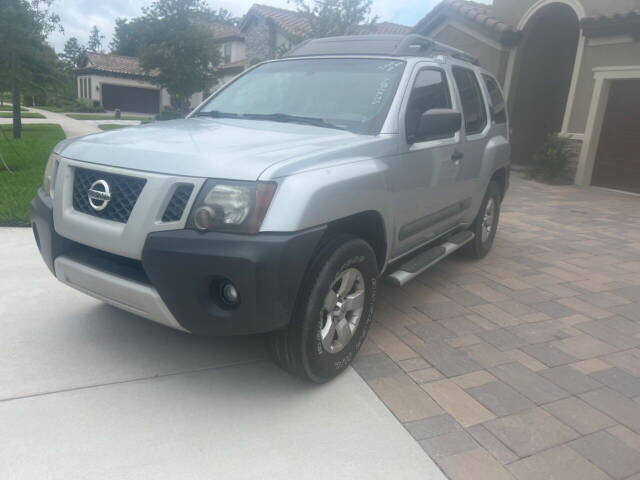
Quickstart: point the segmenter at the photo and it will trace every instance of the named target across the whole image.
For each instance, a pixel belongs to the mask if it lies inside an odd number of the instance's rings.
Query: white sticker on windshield
[[[389,77],[385,77],[380,83],[372,101],[372,105],[377,105],[381,104],[390,85],[391,81]]]
[[[391,61],[383,65],[378,66],[377,69],[378,70],[386,72],[392,72],[398,68],[403,65],[404,62],[398,61]]]

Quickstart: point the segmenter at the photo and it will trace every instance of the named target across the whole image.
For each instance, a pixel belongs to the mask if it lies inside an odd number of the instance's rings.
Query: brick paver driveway
[[[479,262],[455,256],[402,289],[381,288],[375,325],[354,367],[427,452],[451,479],[640,479],[640,239],[640,198],[592,188],[546,186],[515,177],[503,207],[500,229],[491,255]]]

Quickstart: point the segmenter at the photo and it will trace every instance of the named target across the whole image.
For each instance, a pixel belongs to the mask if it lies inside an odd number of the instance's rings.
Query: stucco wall
[[[586,16],[596,16],[604,14],[610,14],[614,12],[627,12],[631,10],[640,8],[640,0],[557,0],[561,3],[579,3],[585,12]],[[493,0],[492,14],[501,19],[514,26],[518,26],[522,18],[529,9],[537,3],[544,0]]]
[[[231,44],[231,54],[229,62],[230,63],[238,61],[245,59],[246,52],[245,51],[245,42],[237,40],[232,40],[234,41],[220,43],[219,46],[220,55],[224,58],[224,45]]]
[[[602,45],[590,45],[588,41],[584,52],[583,62],[577,86],[573,109],[569,124],[569,133],[584,133],[595,83],[593,69],[599,67],[640,65],[640,44],[637,40],[636,42]]]
[[[502,84],[504,83],[508,58],[508,50],[500,50],[489,44],[490,40],[483,40],[481,34],[477,34],[471,35],[462,31],[461,29],[451,22],[447,21],[437,29],[436,33],[430,35],[436,40],[467,52],[479,58],[481,66],[493,73]]]
[[[231,62],[234,62],[242,60],[246,58],[246,54],[245,43],[242,41],[233,41],[232,44]]]

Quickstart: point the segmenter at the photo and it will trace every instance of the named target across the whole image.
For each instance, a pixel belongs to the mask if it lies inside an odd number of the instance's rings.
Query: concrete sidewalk
[[[57,282],[41,261],[30,229],[0,229],[0,323],[3,332],[0,342],[0,478],[25,479],[199,479],[203,478],[230,479],[445,479],[438,468],[353,369],[327,385],[315,386],[284,374],[267,359],[261,337],[225,339],[198,338],[154,324],[98,302]]]
[[[102,132],[95,123],[82,120],[76,120],[67,116],[62,113],[56,113],[45,110],[29,107],[27,112],[39,113],[46,117],[42,119],[23,118],[21,122],[25,125],[32,124],[59,124],[63,130],[67,138],[71,138],[84,135]],[[13,120],[10,118],[0,118],[0,124],[12,124]]]

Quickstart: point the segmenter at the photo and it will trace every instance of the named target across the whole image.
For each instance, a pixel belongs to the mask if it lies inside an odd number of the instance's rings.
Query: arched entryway
[[[569,94],[580,35],[580,26],[578,17],[574,9],[566,3],[556,2],[544,2],[544,5],[533,12],[522,29],[523,36],[519,46],[514,69],[513,90],[510,103],[512,131],[513,163],[529,164],[547,135],[561,130]]]

